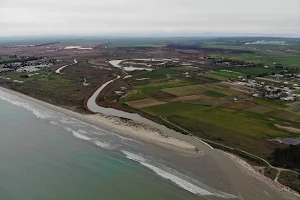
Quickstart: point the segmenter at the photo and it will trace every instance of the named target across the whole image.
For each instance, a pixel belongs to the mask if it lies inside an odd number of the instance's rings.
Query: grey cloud
[[[204,32],[275,33],[300,34],[300,13],[299,0],[290,0],[286,1],[282,0],[205,0],[111,0],[86,0],[84,1],[72,0],[0,0],[0,25],[1,27],[0,36],[11,35],[66,34],[71,35],[123,33],[142,33],[175,32]]]

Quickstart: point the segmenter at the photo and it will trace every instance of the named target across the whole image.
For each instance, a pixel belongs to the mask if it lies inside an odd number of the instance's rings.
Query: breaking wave
[[[93,144],[96,144],[98,146],[102,147],[102,148],[110,150],[113,149],[113,148],[110,143],[102,141],[97,140],[93,142],[95,143]]]
[[[23,99],[0,90],[0,99],[17,106],[20,107],[24,108],[27,110],[32,112],[36,117],[44,119],[53,117],[54,113],[55,112],[41,110],[36,108],[32,105],[31,104],[21,100],[23,100]]]
[[[72,131],[73,135],[78,138],[84,140],[89,141],[93,139],[89,137],[79,133],[80,132]]]
[[[215,190],[216,189],[211,188],[211,192],[196,185],[204,185],[204,184],[200,182],[189,177],[188,178],[193,181],[190,181],[190,182],[180,177],[186,177],[185,175],[181,174],[173,169],[167,168],[169,167],[163,167],[170,170],[167,171],[162,169],[158,167],[151,164],[150,163],[146,158],[139,154],[139,155],[125,150],[121,150],[121,151],[127,158],[135,161],[146,167],[154,172],[159,176],[163,178],[172,182],[178,186],[194,194],[201,196],[214,196],[222,198],[236,198],[236,196],[223,192]],[[198,183],[200,184],[195,184],[193,183]]]

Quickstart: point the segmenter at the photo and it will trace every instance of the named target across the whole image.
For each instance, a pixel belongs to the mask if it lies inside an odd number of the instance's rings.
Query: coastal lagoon
[[[180,160],[193,163],[195,159],[154,146],[127,138],[67,116],[0,90],[0,113],[1,117],[0,124],[1,128],[0,135],[0,199],[27,200],[70,199],[74,200],[89,199],[173,199],[203,199],[236,198],[230,191],[230,188],[222,190],[220,184],[213,187],[208,183],[214,183],[214,178],[204,183],[205,178],[194,174],[177,165],[179,163],[171,160]],[[204,156],[203,161],[207,161]]]

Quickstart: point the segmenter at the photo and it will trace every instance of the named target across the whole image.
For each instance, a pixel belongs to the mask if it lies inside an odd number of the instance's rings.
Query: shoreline
[[[216,150],[228,157],[236,164],[239,169],[245,173],[266,183],[270,185],[281,192],[282,193],[287,193],[292,196],[300,198],[300,194],[292,189],[282,184],[267,177],[262,174],[256,169],[246,161],[240,157],[234,154],[224,151],[220,150]]]
[[[147,125],[143,124],[137,123],[131,120],[123,119],[116,117],[108,116],[100,114],[82,114],[68,109],[53,105],[43,101],[39,100],[18,92],[0,86],[0,90],[15,95],[19,97],[33,102],[43,106],[47,108],[64,114],[70,117],[72,117],[90,124],[95,125],[118,134],[136,139],[141,141],[159,146],[176,152],[190,155],[195,156],[202,155],[194,145],[178,139],[163,135],[160,131],[153,128]]]
[[[68,109],[53,105],[43,101],[34,98],[16,91],[11,90],[0,86],[0,90],[27,100],[31,101],[54,111],[62,113],[68,116],[82,121],[90,124],[98,126],[123,136],[138,140],[144,142],[156,145],[172,151],[186,155],[193,156],[200,156],[204,154],[201,149],[198,150],[195,146],[190,143],[174,138],[163,135],[160,131],[147,125],[135,122],[131,120],[123,119],[119,117],[108,116],[100,114],[82,114]],[[217,150],[221,154],[231,160],[233,164],[237,166],[241,171],[242,173],[247,174],[265,183],[276,190],[279,190],[280,193],[285,196],[286,195],[299,198],[300,196],[299,194],[286,186],[272,180],[261,174],[256,170],[249,164],[241,158],[235,155],[221,150]]]

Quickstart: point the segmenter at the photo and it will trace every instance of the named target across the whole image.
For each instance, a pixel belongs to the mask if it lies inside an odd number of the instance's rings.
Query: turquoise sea
[[[176,167],[160,158],[154,156],[160,152],[150,151],[154,147],[109,132],[99,127],[94,126],[69,117],[63,114],[55,112],[36,104],[7,93],[0,91],[0,200],[98,200],[107,199],[111,200],[126,199],[130,200],[139,199],[159,200],[206,199],[210,196],[225,197],[230,194],[223,193],[195,180]]]

